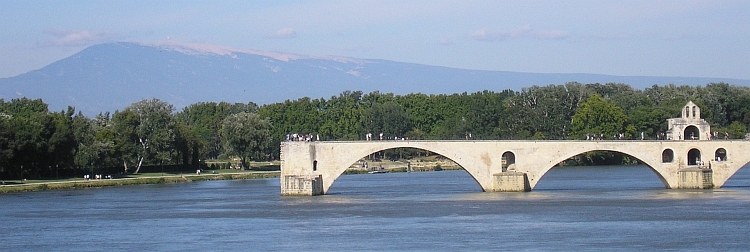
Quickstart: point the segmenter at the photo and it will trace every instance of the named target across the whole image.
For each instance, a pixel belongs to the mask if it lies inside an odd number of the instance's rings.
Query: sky
[[[544,73],[586,73],[631,76],[670,76],[750,79],[750,1],[740,0],[679,0],[667,1],[645,0],[614,1],[586,0],[549,1],[441,0],[420,1],[402,0],[317,0],[233,1],[111,0],[3,0],[0,6],[0,71],[0,78],[11,77],[40,68],[76,53],[91,45],[110,42],[172,43],[199,43],[237,48],[317,56],[339,56],[366,59],[378,59],[468,69]]]

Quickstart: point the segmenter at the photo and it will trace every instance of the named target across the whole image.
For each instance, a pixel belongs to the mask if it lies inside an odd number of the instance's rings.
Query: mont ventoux
[[[60,111],[72,106],[90,117],[101,112],[121,110],[138,100],[156,98],[172,104],[178,109],[199,102],[254,102],[260,105],[305,97],[316,98],[327,98],[348,90],[358,90],[367,93],[375,91],[405,95],[409,93],[448,94],[489,90],[498,92],[507,89],[519,91],[525,87],[564,84],[568,82],[591,83],[623,83],[641,89],[656,85],[704,85],[714,82],[723,82],[735,85],[750,86],[750,80],[719,78],[620,76],[592,74],[558,74],[471,70],[380,60],[325,56],[310,56],[239,49],[201,44],[185,44],[171,43],[149,44],[118,42],[91,46],[71,56],[30,72],[13,77],[0,79],[0,97],[7,100],[23,97],[34,99],[39,98],[48,104],[51,111]]]

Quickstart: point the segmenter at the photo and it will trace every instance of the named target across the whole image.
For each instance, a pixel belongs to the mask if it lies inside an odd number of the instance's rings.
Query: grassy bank
[[[248,179],[268,178],[279,177],[280,172],[251,172],[229,173],[208,174],[196,175],[178,175],[156,176],[146,176],[112,179],[84,180],[63,181],[55,182],[42,182],[26,183],[10,185],[4,185],[0,186],[0,193],[26,192],[67,189],[73,189],[94,188],[114,186],[149,184],[179,183],[196,181],[219,180]]]

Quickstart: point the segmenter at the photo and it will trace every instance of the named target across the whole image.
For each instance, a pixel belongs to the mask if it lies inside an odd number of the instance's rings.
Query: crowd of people
[[[298,141],[307,142],[316,141],[320,141],[319,135],[317,133],[313,141],[313,135],[311,134],[299,134],[296,133],[292,134],[287,134],[286,137],[286,141]]]
[[[314,137],[312,134],[301,134],[296,133],[292,134],[286,134],[286,141],[299,141],[303,142],[320,141],[320,137],[317,133]],[[585,137],[586,140],[596,140],[594,141],[606,140],[604,134],[594,134],[588,133]],[[710,140],[716,140],[720,139],[722,134],[718,132],[713,132],[713,134],[707,132],[706,134]],[[669,138],[665,133],[660,133],[655,136],[655,140],[672,140],[670,136]],[[612,140],[628,140],[623,132],[612,136]],[[373,141],[373,134],[368,132],[365,136],[365,141]],[[408,141],[410,139],[407,137],[393,137],[392,140],[404,140]],[[646,138],[645,132],[640,132],[640,140],[645,140]],[[379,132],[378,139],[380,140],[384,140],[384,134]],[[729,138],[729,134],[726,132],[724,132],[723,137],[725,140]],[[467,132],[466,139],[468,140],[472,138],[471,134]],[[678,133],[677,140],[682,140],[682,135]],[[693,135],[693,141],[695,138]]]
[[[373,139],[373,135],[372,133],[369,133],[365,134],[365,140],[368,141],[372,141]],[[399,137],[397,136],[392,139],[394,140],[398,140],[407,141],[410,139],[407,137]],[[384,135],[383,133],[379,133],[379,140],[384,140]]]
[[[706,135],[708,140],[718,140],[723,138],[725,140],[729,139],[729,134],[726,132],[722,134],[718,132],[713,132],[713,134],[707,131]],[[604,134],[592,134],[590,133],[585,135],[585,140],[597,140],[595,141],[603,140],[607,140]],[[611,140],[630,140],[637,139],[639,138],[627,138],[624,133],[620,133],[612,136]],[[656,140],[672,140],[676,136],[669,137],[664,133],[660,133],[653,137]],[[639,139],[642,140],[646,140],[647,136],[646,136],[645,132],[640,132]],[[686,136],[684,140],[698,140],[697,137],[691,134],[690,138]],[[678,133],[675,139],[678,140],[683,140],[682,134]]]

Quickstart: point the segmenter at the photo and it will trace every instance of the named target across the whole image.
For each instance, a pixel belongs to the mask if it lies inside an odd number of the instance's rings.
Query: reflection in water
[[[96,189],[26,193],[0,195],[0,221],[4,226],[0,241],[5,251],[89,250],[370,250],[577,250],[582,247],[592,250],[617,248],[625,250],[697,250],[707,248],[719,250],[746,250],[750,245],[746,235],[750,230],[750,169],[743,169],[730,180],[725,188],[712,190],[667,190],[648,167],[557,167],[543,177],[534,191],[523,193],[485,193],[465,171],[451,171],[350,175],[340,177],[331,188],[329,195],[313,197],[280,197],[279,179],[215,181],[178,184],[131,186]]]

